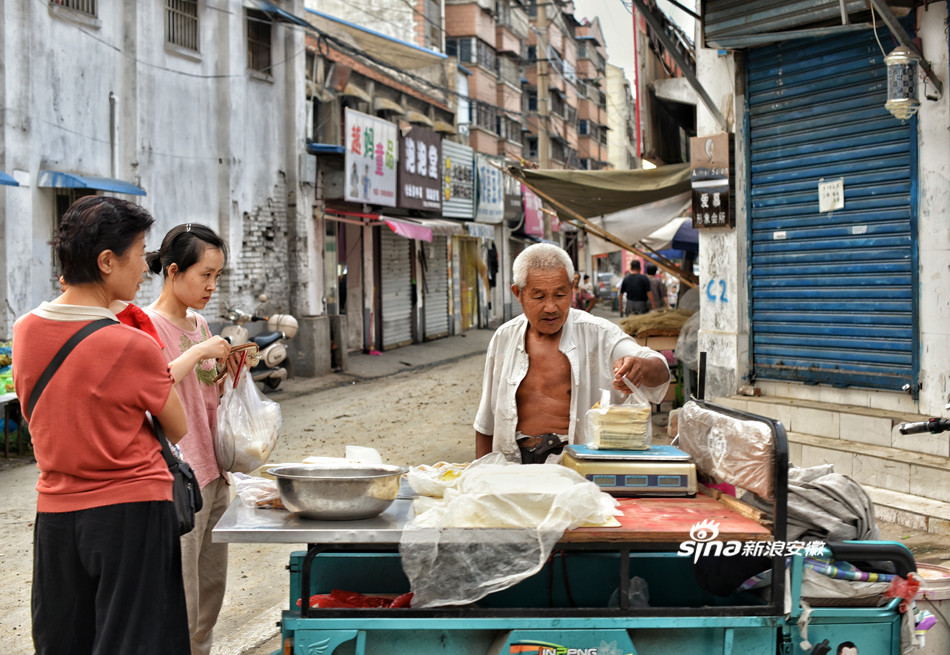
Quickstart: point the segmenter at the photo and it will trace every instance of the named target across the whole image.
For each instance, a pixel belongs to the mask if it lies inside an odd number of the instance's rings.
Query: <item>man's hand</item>
[[[614,364],[614,379],[613,383],[614,389],[626,394],[631,394],[631,390],[624,380],[624,377],[631,382],[634,386],[639,387],[645,384],[652,387],[662,384],[669,379],[669,371],[664,362],[656,358],[643,358],[631,356],[627,356],[617,360]]]

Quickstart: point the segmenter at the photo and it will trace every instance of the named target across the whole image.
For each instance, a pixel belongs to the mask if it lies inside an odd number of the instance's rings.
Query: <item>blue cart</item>
[[[901,619],[896,600],[879,607],[815,607],[811,613],[806,636],[813,646],[803,650],[798,621],[803,608],[800,598],[803,567],[802,554],[769,556],[773,584],[765,590],[713,594],[701,580],[731,566],[726,557],[701,559],[682,552],[691,535],[672,519],[668,531],[646,518],[653,505],[670,499],[638,499],[637,516],[654,526],[641,532],[586,529],[567,532],[544,568],[534,576],[468,606],[427,609],[311,609],[306,599],[338,588],[376,595],[409,592],[398,552],[399,541],[411,509],[411,491],[405,486],[399,498],[384,514],[369,520],[341,522],[310,521],[286,512],[245,508],[235,501],[214,530],[215,541],[305,543],[308,549],[291,554],[288,604],[281,621],[283,648],[274,654],[313,655],[779,655],[835,653],[839,646],[853,647],[862,655],[900,655]],[[770,426],[774,443],[774,522],[757,521],[725,505],[716,509],[726,528],[718,537],[723,540],[785,542],[788,460],[784,429],[775,421],[702,402],[703,406],[743,420],[762,420]],[[916,568],[911,553],[901,544],[885,542],[851,542],[827,545],[837,561],[889,561],[903,577]],[[628,592],[633,578],[642,578],[649,588],[649,605],[631,604]],[[716,501],[700,496],[676,500],[689,507]]]

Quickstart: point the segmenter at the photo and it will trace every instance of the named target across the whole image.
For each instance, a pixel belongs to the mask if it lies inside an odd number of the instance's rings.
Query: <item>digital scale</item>
[[[687,453],[668,445],[654,445],[645,450],[613,450],[593,449],[584,445],[570,445],[565,448],[561,464],[576,471],[606,492],[616,496],[694,496],[697,491],[696,467]]]

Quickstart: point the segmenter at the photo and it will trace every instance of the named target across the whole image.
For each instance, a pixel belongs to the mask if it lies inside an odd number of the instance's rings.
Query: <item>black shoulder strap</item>
[[[62,363],[79,342],[97,330],[108,326],[118,324],[112,319],[104,318],[92,322],[77,331],[60,349],[46,368],[35,385],[30,396],[27,407],[27,414],[32,417],[33,410],[42,392]]]

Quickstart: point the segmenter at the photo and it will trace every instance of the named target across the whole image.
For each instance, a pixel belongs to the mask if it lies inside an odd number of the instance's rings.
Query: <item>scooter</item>
[[[282,365],[287,358],[286,341],[294,337],[298,330],[298,324],[295,318],[288,314],[275,314],[268,317],[247,314],[237,308],[227,308],[223,317],[232,322],[221,330],[221,336],[234,346],[246,343],[254,343],[259,351],[250,361],[252,379],[275,391],[287,377],[287,369]],[[249,321],[266,321],[268,330],[249,339],[245,323]],[[265,302],[267,298],[262,296],[261,303]]]
[[[898,427],[900,433],[905,435],[910,434],[916,434],[928,432],[934,434],[941,433],[950,429],[950,419],[938,418],[931,418],[926,421],[905,423],[901,423]]]

